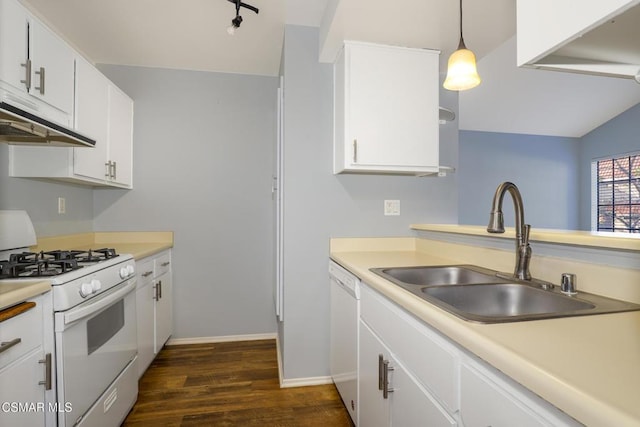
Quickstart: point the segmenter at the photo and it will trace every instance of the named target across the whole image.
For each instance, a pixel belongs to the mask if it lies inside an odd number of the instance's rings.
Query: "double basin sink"
[[[495,271],[472,265],[453,265],[451,266],[437,266],[374,268],[371,271],[433,304],[465,320],[483,323],[499,323],[609,313],[640,310],[640,305],[582,292],[575,296],[568,296],[560,292],[558,287],[545,282],[535,281],[522,281],[511,278],[506,278]]]

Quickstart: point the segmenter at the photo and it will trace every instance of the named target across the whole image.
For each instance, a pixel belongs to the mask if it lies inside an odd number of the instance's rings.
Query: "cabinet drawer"
[[[0,323],[0,342],[6,350],[0,352],[0,368],[1,368],[14,361],[36,347],[42,345],[43,339],[43,312],[41,304],[38,301],[34,307],[22,313],[8,319]],[[17,342],[15,345],[7,344]],[[11,308],[5,309],[10,310]]]
[[[167,272],[170,271],[171,259],[171,255],[169,251],[167,251],[154,258],[154,277],[158,277]]]
[[[458,359],[456,349],[442,337],[428,327],[370,288],[363,286],[361,290],[361,317],[375,332],[389,348],[393,349],[394,354],[425,388],[431,392],[447,410],[453,413],[458,409],[458,398],[457,373]]]
[[[137,288],[139,289],[147,285],[153,280],[154,276],[154,262],[153,258],[149,257],[145,258],[138,262],[136,262],[137,280]]]
[[[465,361],[461,367],[461,388],[460,419],[465,427],[481,426],[506,427],[514,426],[525,427],[551,426],[556,427],[567,426],[576,427],[582,425],[555,407],[527,390],[511,385],[512,380],[491,372],[489,368]]]

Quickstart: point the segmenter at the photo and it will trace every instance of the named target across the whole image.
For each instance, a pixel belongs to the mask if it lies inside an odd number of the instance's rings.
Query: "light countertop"
[[[4,281],[0,282],[0,310],[4,309],[22,302],[41,294],[50,291],[51,287],[50,283],[47,281]]]
[[[640,312],[633,312],[498,324],[479,324],[464,321],[432,305],[369,271],[373,267],[459,264],[460,260],[449,256],[446,252],[436,255],[419,251],[410,239],[389,239],[386,246],[383,239],[366,239],[365,245],[351,244],[349,240],[357,243],[358,239],[339,239],[342,243],[336,245],[332,239],[331,258],[352,272],[363,281],[439,331],[579,421],[589,426],[640,426]]]
[[[620,233],[581,231],[569,230],[543,229],[532,227],[529,240],[539,242],[554,243],[577,246],[640,251],[640,235],[631,233]],[[415,230],[424,231],[439,232],[470,235],[493,238],[500,238],[513,240],[515,236],[515,231],[513,227],[505,227],[505,233],[501,234],[491,234],[486,231],[486,226],[445,224],[414,224],[410,227]]]
[[[173,232],[96,232],[94,233],[85,233],[61,236],[39,238],[36,246],[31,248],[35,251],[59,249],[76,249],[80,250],[101,248],[105,247],[114,248],[118,253],[131,254],[137,260],[147,257],[173,247]]]

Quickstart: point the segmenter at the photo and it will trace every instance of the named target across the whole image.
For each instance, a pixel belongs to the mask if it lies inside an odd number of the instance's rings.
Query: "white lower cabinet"
[[[137,278],[136,300],[137,310],[138,360],[138,376],[141,377],[168,339],[172,333],[172,272],[170,267],[171,259],[171,251],[167,250],[159,254],[142,259],[136,262]]]
[[[0,426],[26,427],[55,425],[55,379],[52,334],[53,330],[52,319],[53,319],[51,294],[46,293],[20,305],[34,305],[21,313],[0,322]]]
[[[578,422],[502,373],[451,341],[364,283],[361,289],[361,316],[359,322],[359,375],[358,380],[360,409],[359,418],[361,427],[394,426],[402,427],[425,426],[504,427],[554,426],[581,426]],[[384,398],[385,375],[387,379],[388,397]]]
[[[426,390],[418,383],[413,375],[395,358],[391,352],[367,325],[361,321],[360,326],[360,415],[359,422],[362,427],[390,426],[456,426],[455,421],[446,413]]]
[[[470,357],[464,359],[460,367],[461,387],[461,398],[460,419],[465,427],[483,427],[487,426],[500,427],[578,426],[582,425],[545,401],[479,360]]]

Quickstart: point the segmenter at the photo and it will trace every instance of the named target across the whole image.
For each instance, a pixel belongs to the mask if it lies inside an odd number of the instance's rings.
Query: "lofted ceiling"
[[[91,61],[99,63],[274,76],[278,75],[283,44],[284,26],[288,24],[320,27],[320,61],[332,63],[343,40],[357,40],[405,46],[437,49],[441,51],[441,72],[445,71],[447,58],[457,47],[459,35],[459,3],[455,0],[406,0],[401,2],[377,0],[243,0],[260,9],[259,15],[241,8],[243,23],[234,36],[227,35],[226,30],[235,14],[235,6],[227,0],[21,0]],[[467,46],[476,53],[483,82],[478,88],[459,94],[459,129],[566,136],[581,136],[640,101],[640,86],[624,80],[516,68],[515,63],[516,0],[463,0],[464,37]]]

